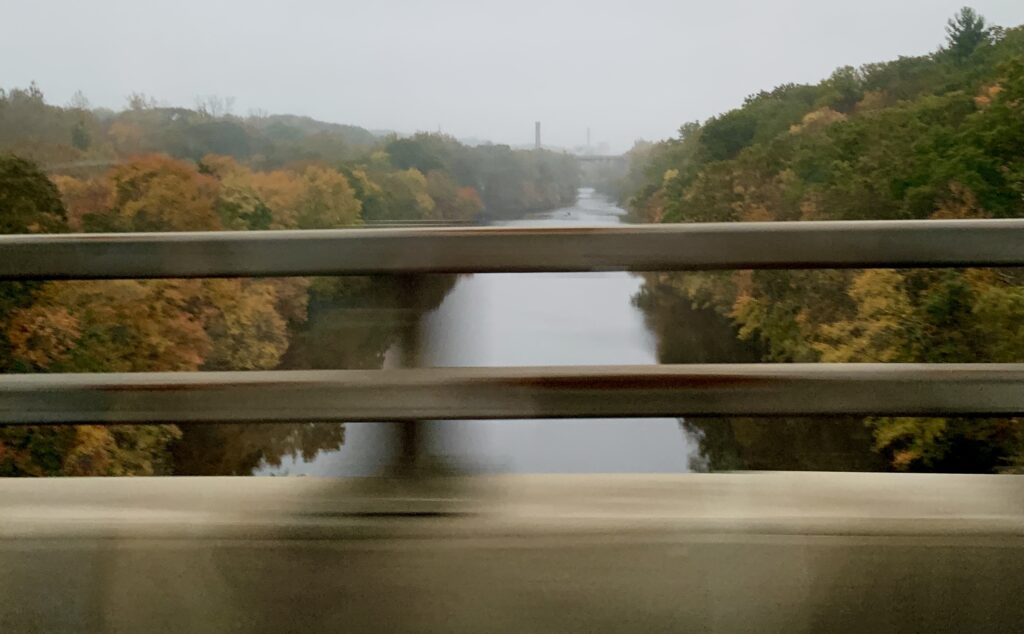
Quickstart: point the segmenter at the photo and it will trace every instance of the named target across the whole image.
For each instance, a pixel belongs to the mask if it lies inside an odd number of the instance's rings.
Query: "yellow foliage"
[[[819,194],[810,193],[802,198],[799,205],[800,215],[800,220],[821,220],[827,216],[823,212]]]
[[[299,206],[305,192],[305,184],[300,176],[294,172],[282,170],[267,172],[254,172],[249,177],[250,183],[263,201],[271,209],[273,220],[270,228],[277,229],[295,229],[298,225],[297,217]]]
[[[983,87],[978,95],[974,97],[974,103],[979,108],[984,108],[990,105],[998,95],[1004,91],[1004,88],[998,84],[995,84]]]
[[[53,364],[65,361],[81,334],[78,321],[64,306],[48,304],[15,311],[8,323],[6,335],[14,354],[33,367],[48,367]]]
[[[112,190],[110,209],[124,229],[134,231],[164,231],[215,230],[221,228],[215,211],[218,183],[213,177],[200,174],[193,165],[162,155],[150,155],[136,158],[113,168],[108,175]]]
[[[834,123],[847,120],[847,115],[826,107],[807,113],[802,119],[801,123],[791,126],[790,133],[795,134],[808,131],[820,130]]]
[[[1010,363],[1024,362],[1024,322],[1021,318],[1024,313],[1024,287],[1013,280],[1003,280],[1004,273],[990,269],[984,270],[973,269],[966,272],[964,277],[973,292],[975,300],[971,310],[978,322],[985,325],[987,348],[986,361]]]
[[[880,451],[891,450],[891,463],[896,470],[903,471],[909,470],[916,463],[929,463],[948,428],[948,419],[941,418],[899,417],[875,417],[867,420],[867,424],[872,428],[875,441],[875,448]]]
[[[766,206],[762,204],[755,203],[748,205],[744,205],[741,210],[739,215],[739,219],[744,222],[764,222],[773,221],[776,219]]]
[[[949,194],[939,202],[937,209],[932,215],[932,219],[977,219],[990,218],[991,214],[982,208],[973,192],[968,187],[953,181],[949,186]]]
[[[902,360],[906,352],[907,326],[913,319],[913,306],[906,292],[902,275],[895,270],[868,270],[854,277],[849,293],[856,305],[856,314],[854,318],[821,325],[817,329],[816,340],[811,346],[821,354],[821,360],[827,362],[892,362]]]
[[[199,314],[200,282],[195,280],[163,280],[157,281],[113,280],[114,281],[55,282],[44,284],[31,307],[19,311],[9,325],[7,334],[12,343],[14,357],[41,369],[56,371],[101,371],[120,372],[198,370],[211,346]]]
[[[223,181],[227,177],[251,174],[251,170],[247,167],[241,165],[231,156],[208,154],[201,159],[200,164],[203,170]]]
[[[334,170],[318,166],[309,166],[301,173],[283,170],[252,173],[248,178],[251,185],[270,209],[273,217],[272,228],[330,228],[352,225],[360,222],[361,204],[345,176]]]
[[[858,114],[865,112],[882,109],[889,105],[889,100],[887,94],[883,91],[866,91],[862,97],[861,101],[856,104],[855,111]]]
[[[275,284],[260,280],[215,279],[204,281],[204,324],[212,344],[204,362],[204,368],[215,370],[264,370],[276,367],[288,346],[287,322],[276,310],[277,297]]]
[[[301,175],[305,188],[301,198],[297,220],[299,228],[334,228],[360,223],[361,202],[356,198],[355,193],[345,176],[338,171],[316,166],[309,166]]]
[[[62,471],[65,476],[88,476],[165,475],[169,470],[170,456],[167,448],[170,442],[182,436],[180,429],[173,425],[129,426],[107,426],[82,425],[74,427],[74,441],[64,459]]]

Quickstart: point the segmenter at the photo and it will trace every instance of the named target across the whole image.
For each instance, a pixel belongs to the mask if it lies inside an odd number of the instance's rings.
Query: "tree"
[[[964,61],[984,42],[989,38],[989,30],[983,17],[970,7],[963,7],[956,15],[947,22],[946,30],[947,34],[947,49],[958,62]]]
[[[106,230],[139,231],[168,231],[213,230],[222,228],[215,210],[217,198],[218,183],[213,177],[201,174],[193,165],[162,155],[147,155],[121,164],[112,169],[108,177],[113,192],[109,216],[104,219],[108,224]]]
[[[238,187],[239,177],[251,188],[270,211],[271,219],[269,228],[310,229],[343,227],[361,223],[362,204],[351,184],[344,174],[329,168],[313,165],[300,172],[289,170],[277,170],[270,172],[251,172],[245,169],[237,179],[226,175],[223,182],[230,187]]]
[[[943,54],[840,69],[816,87],[784,87],[755,95],[737,109],[685,130],[683,138],[661,143],[638,157],[630,172],[632,211],[641,218],[679,222],[775,220],[830,220],[1024,217],[1024,163],[1019,148],[1024,146],[1024,29],[1009,29],[993,38],[982,17],[966,7],[948,24],[949,43]],[[1015,362],[1024,359],[1024,276],[1012,271],[742,271],[729,276],[690,274],[677,284],[658,284],[650,293],[710,307],[731,319],[739,336],[757,344],[764,360],[851,362]],[[990,472],[1024,466],[1024,420],[1009,418],[978,420],[888,417],[863,420],[878,456],[892,469]],[[741,466],[759,452],[746,442],[759,432],[734,420],[716,429],[700,423],[701,445],[720,457],[710,461]],[[678,323],[658,322],[659,337],[670,340]]]
[[[91,136],[84,122],[85,121],[79,121],[73,126],[71,134],[71,142],[72,146],[79,150],[85,151],[91,146]]]
[[[427,180],[421,172],[414,168],[391,172],[381,176],[379,182],[386,204],[386,219],[399,219],[403,220],[433,217],[436,205],[427,190]]]
[[[419,133],[409,138],[393,138],[385,148],[393,167],[402,170],[415,169],[423,173],[435,170],[447,170],[450,163],[454,140],[439,134]]]
[[[260,196],[253,183],[253,172],[248,168],[241,165],[231,156],[205,155],[198,166],[200,172],[217,178],[220,184],[216,209],[221,222],[226,229],[235,230],[263,230],[271,228],[274,220],[272,210]]]
[[[2,334],[11,342],[10,354],[20,371],[65,372],[192,370],[198,369],[211,344],[193,304],[200,282],[193,280],[149,281],[119,280],[115,281],[47,283],[35,294],[33,304],[14,311]],[[60,427],[13,427],[0,430],[0,475],[138,475],[167,473],[170,468],[169,444],[181,434],[174,425],[101,427],[88,425]]]
[[[76,90],[67,104],[69,108],[82,111],[86,111],[90,109],[91,105],[88,99],[81,90]]]
[[[67,215],[56,187],[34,163],[13,155],[0,155],[0,233],[23,233],[56,232],[66,230]]]
[[[158,106],[156,99],[141,92],[132,92],[126,99],[129,110],[138,111],[153,109]]]
[[[863,81],[863,76],[858,70],[850,66],[845,66],[835,71],[821,86],[821,95],[818,103],[843,113],[849,113],[864,96]]]
[[[204,357],[203,368],[210,370],[265,370],[275,368],[287,349],[289,343],[286,319],[277,310],[277,287],[272,281],[231,279],[203,280],[203,317],[204,329],[211,343],[210,349]]]
[[[67,230],[66,213],[57,188],[46,177],[35,164],[12,155],[0,155],[0,233],[15,233],[61,232]],[[30,304],[38,283],[30,282],[2,282],[0,286],[0,372],[15,369],[17,365],[10,353],[10,342],[5,333],[12,313]]]
[[[431,217],[443,220],[470,220],[482,211],[483,205],[475,189],[471,187],[458,187],[447,173],[435,170],[430,172],[426,175],[427,183],[427,193],[436,204]]]
[[[269,209],[272,217],[269,228],[274,229],[295,229],[298,225],[298,210],[305,192],[305,184],[299,174],[293,171],[283,170],[275,170],[268,172],[254,172],[248,175],[248,181],[259,197]]]
[[[333,228],[357,224],[360,220],[361,205],[348,181],[343,174],[327,168],[310,166],[302,174],[304,190],[300,200],[296,219],[298,227],[303,229],[326,228]]]

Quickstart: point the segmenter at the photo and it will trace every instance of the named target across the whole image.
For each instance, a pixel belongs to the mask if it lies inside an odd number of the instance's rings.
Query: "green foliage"
[[[384,148],[390,159],[392,166],[399,170],[405,170],[414,169],[422,173],[438,170],[447,170],[452,159],[452,155],[457,151],[458,145],[453,139],[444,136],[424,133],[420,133],[412,137],[406,138],[393,138]]]
[[[679,138],[638,151],[630,168],[631,212],[644,220],[676,222],[1024,217],[1024,29],[989,30],[980,16],[966,8],[950,21],[948,48],[935,55],[838,70],[817,86],[787,86],[749,98],[741,108],[683,128]],[[946,270],[942,271],[764,271],[736,273],[726,282],[707,275],[689,276],[687,284],[661,285],[658,291],[706,303],[733,320],[739,336],[758,343],[764,358],[777,361],[893,362],[1024,361],[1024,341],[1019,324],[1024,311],[1024,279],[1014,273]],[[878,418],[868,421],[875,447],[894,469],[992,472],[1012,467],[1024,449],[1024,424],[1015,419],[984,420]],[[718,431],[707,430],[708,447],[731,446]],[[719,453],[727,465],[739,454]]]
[[[837,70],[826,80],[822,83],[819,89],[818,105],[825,106],[840,112],[849,113],[864,98],[864,78],[861,72],[850,66],[846,66]]]
[[[11,155],[0,155],[0,234],[19,233],[56,232],[66,230],[67,215],[56,187],[37,166],[27,160]]]
[[[168,450],[169,444],[180,436],[180,431],[174,426],[163,425],[159,426],[72,426],[52,427],[19,426],[0,429],[0,477],[21,476],[95,476],[166,475],[171,473],[171,456]]]
[[[464,146],[444,135],[420,133],[410,138],[392,138],[384,148],[390,165],[401,173],[414,170],[428,177],[433,173],[446,173],[457,187],[473,189],[479,197],[486,214],[494,216],[506,216],[550,209],[572,203],[580,183],[577,162],[570,156],[543,150],[519,151],[500,145],[472,147]],[[410,193],[405,193],[402,198],[391,201],[390,217],[407,217],[413,207]],[[467,209],[475,205],[467,191],[463,196],[461,215],[465,216]],[[399,176],[394,192],[410,188]]]
[[[11,155],[0,154],[0,233],[62,232],[67,229],[67,215],[58,191],[54,184],[30,161]],[[10,342],[6,335],[7,326],[13,313],[31,303],[33,294],[38,287],[38,283],[0,282],[0,371],[10,371],[21,366],[10,354]]]
[[[81,151],[87,150],[91,144],[91,137],[88,129],[83,121],[80,121],[73,126],[71,133],[71,140],[72,146]]]
[[[964,7],[952,18],[948,21],[946,29],[948,50],[958,62],[968,58],[990,35],[984,18],[973,9],[969,7]]]

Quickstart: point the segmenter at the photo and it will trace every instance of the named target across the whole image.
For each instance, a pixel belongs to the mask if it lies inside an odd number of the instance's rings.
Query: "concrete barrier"
[[[465,631],[469,632],[662,631],[1016,631],[1024,624],[1024,476],[899,475],[895,474],[747,473],[668,476],[505,476],[412,483],[377,479],[207,478],[0,480],[0,631],[178,632],[187,631]]]

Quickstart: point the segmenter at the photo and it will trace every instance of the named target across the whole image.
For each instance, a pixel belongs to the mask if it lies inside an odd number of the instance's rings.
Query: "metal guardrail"
[[[575,228],[439,228],[117,234],[0,235],[0,279],[71,279],[216,277],[510,272],[658,271],[742,269],[871,268],[995,266],[1024,266],[1024,220],[975,220],[731,223]]]
[[[0,424],[79,423],[190,423],[336,421],[396,421],[426,419],[484,419],[642,417],[738,415],[750,416],[851,415],[1024,415],[1024,364],[802,364],[756,365],[696,365],[510,368],[448,368],[375,371],[302,371],[39,375],[9,375],[0,380]]]
[[[1024,415],[1024,364],[938,365],[763,365],[530,368],[452,368],[419,370],[9,375],[0,377],[0,424],[362,420],[386,421],[440,418],[540,418],[697,415]],[[573,228],[472,228],[121,234],[0,235],[0,279],[72,279],[639,270],[1024,266],[1024,220],[914,221],[751,223]]]

